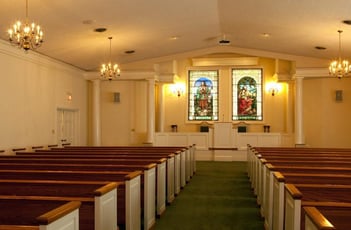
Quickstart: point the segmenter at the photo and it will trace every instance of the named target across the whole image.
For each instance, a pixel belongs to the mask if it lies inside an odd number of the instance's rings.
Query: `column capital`
[[[294,73],[294,78],[323,78],[330,77],[328,68],[318,68],[310,67],[308,68],[297,68],[295,74]]]
[[[95,82],[101,82],[101,79],[100,78],[96,78],[94,79],[89,79],[90,81]]]

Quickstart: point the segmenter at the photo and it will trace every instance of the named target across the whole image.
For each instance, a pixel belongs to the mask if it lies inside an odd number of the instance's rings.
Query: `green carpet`
[[[246,162],[223,162],[201,161],[197,163],[197,171],[190,181],[180,193],[172,204],[168,206],[164,214],[156,221],[155,230],[208,230],[224,230],[228,229],[237,230],[263,230],[263,220],[259,214],[259,209],[256,203],[256,199],[253,195],[247,175],[246,170]]]

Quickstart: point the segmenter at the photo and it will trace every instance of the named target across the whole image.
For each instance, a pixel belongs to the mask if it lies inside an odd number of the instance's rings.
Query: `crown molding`
[[[0,40],[0,54],[1,54],[15,58],[21,60],[46,67],[51,68],[61,69],[68,72],[72,72],[77,76],[78,76],[82,77],[85,71],[82,70],[73,66],[41,54],[39,52],[32,50],[27,51],[27,52],[11,45],[7,42],[3,40]]]

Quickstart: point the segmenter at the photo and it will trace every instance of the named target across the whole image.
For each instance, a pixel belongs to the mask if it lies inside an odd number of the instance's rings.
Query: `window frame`
[[[188,77],[188,86],[187,109],[187,121],[190,122],[212,122],[219,121],[219,86],[220,70],[216,68],[210,69],[211,68],[207,68],[205,69],[190,69],[187,71]],[[195,98],[194,100],[195,92],[194,93],[195,88],[194,83],[199,84],[198,82],[200,79],[209,77],[205,74],[201,76],[202,71],[204,73],[208,72],[208,75],[209,75],[215,71],[215,75],[210,77],[210,81],[215,81],[215,83],[212,83],[211,88],[216,87],[214,89],[214,93],[215,97],[212,96],[212,114],[208,116],[196,116],[195,108]],[[199,76],[195,76],[191,74],[193,72],[199,72]],[[213,95],[212,91],[210,95]]]
[[[232,104],[231,117],[232,122],[264,122],[263,110],[264,106],[263,83],[264,77],[264,72],[262,67],[244,67],[242,68],[231,68],[231,83],[232,99],[231,106]],[[240,119],[238,104],[239,96],[238,84],[244,77],[250,77],[256,80],[259,78],[256,89],[256,94],[255,98],[256,102],[256,115],[242,115],[242,119]],[[258,77],[248,73],[251,71],[256,71],[259,70]],[[236,78],[235,71],[242,71],[239,77]]]

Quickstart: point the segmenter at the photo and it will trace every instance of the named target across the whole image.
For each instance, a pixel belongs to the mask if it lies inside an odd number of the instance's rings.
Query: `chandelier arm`
[[[28,12],[28,0],[26,0],[26,17],[24,23],[20,21],[18,21],[8,30],[9,40],[12,45],[16,46],[21,49],[23,49],[26,51],[40,47],[43,42],[43,32],[40,26],[35,24],[36,23],[29,23]]]
[[[118,68],[118,64],[116,64],[112,65],[111,59],[112,55],[112,37],[108,37],[108,38],[110,41],[109,59],[109,62],[106,64],[102,64],[100,71],[101,78],[103,79],[112,80],[120,76],[120,69]]]
[[[339,33],[339,46],[338,55],[338,59],[330,63],[329,70],[329,72],[332,76],[340,78],[347,76],[350,73],[351,69],[350,65],[348,60],[344,59],[345,60],[342,60],[341,55],[341,34],[343,31],[341,30],[336,31]]]

